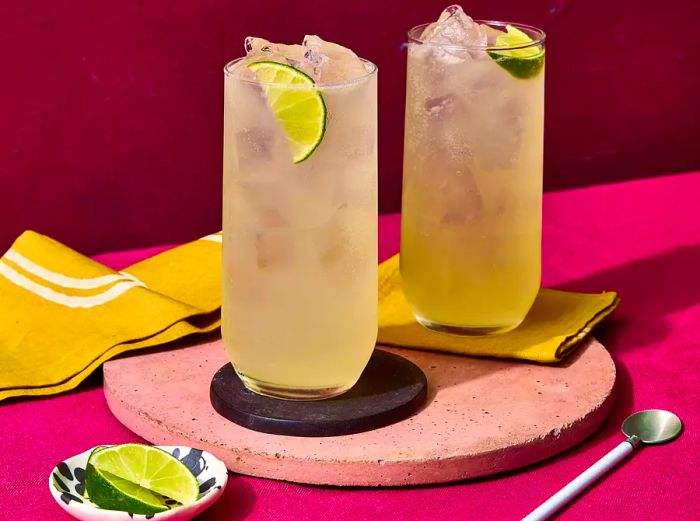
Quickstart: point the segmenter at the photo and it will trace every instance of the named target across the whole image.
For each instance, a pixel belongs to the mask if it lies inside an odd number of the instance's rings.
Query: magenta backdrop
[[[23,229],[35,228],[87,253],[187,240],[219,228],[223,63],[242,53],[242,40],[248,33],[286,42],[299,41],[305,33],[316,33],[346,45],[379,64],[381,211],[398,211],[400,202],[405,60],[401,45],[410,26],[436,18],[448,1],[296,1],[152,0],[148,2],[88,0],[14,2],[2,1],[0,64],[0,249],[4,250]],[[700,168],[700,148],[695,145],[700,129],[700,38],[696,37],[700,6],[695,0],[675,0],[661,4],[647,1],[475,0],[464,5],[475,17],[516,20],[543,27],[548,35],[546,148],[546,189],[555,189]]]

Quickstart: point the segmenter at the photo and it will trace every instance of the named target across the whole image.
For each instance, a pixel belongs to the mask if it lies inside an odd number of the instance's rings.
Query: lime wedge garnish
[[[536,76],[541,70],[543,66],[545,53],[544,48],[540,45],[529,45],[531,46],[516,49],[500,50],[491,50],[487,51],[490,57],[496,61],[499,65],[513,76],[520,79],[527,79]],[[506,25],[506,33],[498,36],[495,42],[495,47],[510,47],[525,46],[534,42],[526,33],[514,26],[510,25]]]
[[[270,61],[260,61],[249,64],[248,68],[252,70],[261,84],[269,106],[284,132],[291,149],[294,163],[300,163],[309,157],[319,145],[324,135],[326,124],[326,107],[322,96],[318,90],[314,87],[315,83],[312,78],[303,72],[291,66]],[[294,86],[310,86],[302,89]]]
[[[125,444],[93,450],[89,458],[86,468],[85,487],[91,501],[103,508],[142,514],[153,514],[170,508],[166,502],[169,498],[183,505],[194,503],[199,495],[199,486],[196,478],[184,464],[163,450],[153,447],[137,444]]]

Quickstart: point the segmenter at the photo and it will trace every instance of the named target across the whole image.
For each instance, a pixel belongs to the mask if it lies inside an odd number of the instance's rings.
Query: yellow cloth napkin
[[[114,271],[43,235],[29,231],[21,235],[0,261],[0,400],[12,397],[56,394],[74,388],[103,362],[123,352],[163,344],[194,333],[205,333],[216,329],[220,322],[220,235],[216,234],[178,247],[136,264],[121,272]]]
[[[402,291],[399,270],[399,256],[397,255],[382,263],[379,268],[379,322],[378,343],[387,345],[441,351],[467,355],[519,359],[545,363],[558,362],[572,352],[578,343],[590,332],[592,328],[613,311],[620,302],[616,292],[606,292],[599,294],[586,294],[547,289],[540,290],[532,307],[522,324],[514,330],[503,334],[480,337],[462,337],[431,331],[418,324],[412,314]]]
[[[103,362],[123,352],[164,344],[189,335],[213,331],[220,326],[221,234],[214,234],[162,253],[117,272],[98,263],[43,235],[29,231],[19,237],[0,261],[0,400],[12,397],[54,394],[74,388]],[[514,358],[542,362],[555,362],[566,356],[585,335],[618,305],[616,293],[582,294],[542,289],[531,311],[520,328],[506,334],[484,338],[460,337],[432,332],[419,325],[413,318],[401,290],[397,254],[379,266],[379,344],[444,351],[469,355]]]

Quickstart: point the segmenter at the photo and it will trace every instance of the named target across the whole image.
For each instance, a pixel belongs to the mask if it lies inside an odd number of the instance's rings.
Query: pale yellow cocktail
[[[291,399],[316,399],[334,396],[350,388],[359,377],[373,350],[377,332],[377,223],[376,68],[343,48],[308,36],[304,46],[283,46],[256,39],[248,39],[249,56],[226,65],[225,83],[222,334],[228,355],[240,377],[249,388],[262,394]],[[325,129],[319,142],[303,145],[290,140],[309,140],[315,124],[307,120],[325,108]],[[251,63],[270,62],[290,66],[295,70],[265,66],[251,72]],[[286,107],[296,102],[294,95],[309,96],[292,115]],[[311,84],[293,70],[306,74]]]
[[[414,28],[409,37],[401,248],[401,268],[404,292],[417,319],[428,327],[459,334],[482,334],[506,331],[517,326],[529,311],[540,286],[541,217],[544,105],[544,35],[533,28],[494,23],[483,26],[472,21],[457,7],[447,9],[438,23]]]

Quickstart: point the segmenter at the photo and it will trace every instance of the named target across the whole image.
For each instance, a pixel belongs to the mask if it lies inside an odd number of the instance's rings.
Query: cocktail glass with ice
[[[497,22],[475,22],[458,6],[448,7],[437,22],[414,27],[409,33],[401,244],[400,261],[404,292],[417,320],[427,327],[457,334],[484,334],[507,331],[519,325],[531,307],[540,286],[541,214],[544,105],[544,33],[530,26]]]
[[[323,399],[345,392],[356,382],[369,359],[375,343],[377,331],[377,144],[376,66],[343,47],[314,36],[307,36],[302,45],[274,44],[259,38],[246,39],[247,56],[225,66],[222,334],[227,353],[243,383],[254,392],[286,399]]]

